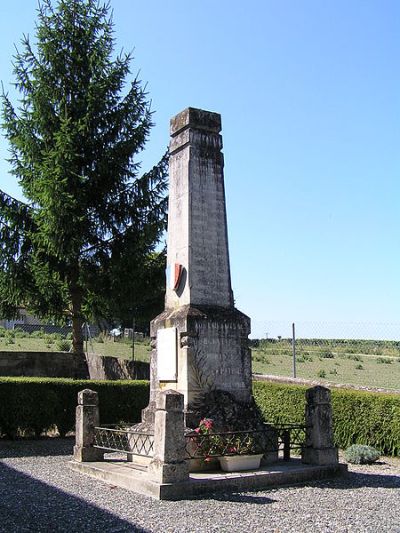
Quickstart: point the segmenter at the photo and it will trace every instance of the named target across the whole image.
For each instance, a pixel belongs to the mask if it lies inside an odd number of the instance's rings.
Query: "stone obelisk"
[[[164,312],[151,322],[152,343],[150,404],[145,413],[145,419],[150,422],[157,390],[172,389],[184,394],[188,423],[194,407],[201,412],[201,402],[208,392],[219,390],[230,393],[237,401],[245,403],[251,401],[251,357],[248,345],[248,336],[250,332],[250,318],[235,309],[231,284],[223,169],[224,161],[222,152],[221,119],[219,114],[188,107],[171,120],[169,213],[168,218],[167,263],[167,283]]]

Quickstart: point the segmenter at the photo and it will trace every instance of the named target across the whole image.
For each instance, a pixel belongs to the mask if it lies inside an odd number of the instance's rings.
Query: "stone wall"
[[[94,354],[88,354],[87,359],[90,376],[90,379],[102,380],[135,379],[140,379],[149,380],[150,376],[149,363],[118,358],[101,356]]]
[[[72,354],[65,352],[0,352],[0,376],[4,376],[19,377],[23,376],[30,377],[73,377],[74,363],[74,358]]]
[[[19,377],[49,377],[72,378],[76,377],[76,359],[72,353],[62,352],[0,352],[0,376]],[[88,368],[83,372],[82,378],[86,379],[109,380],[126,379],[149,379],[149,363],[137,362],[111,357],[105,357],[94,354],[89,354],[87,358]]]

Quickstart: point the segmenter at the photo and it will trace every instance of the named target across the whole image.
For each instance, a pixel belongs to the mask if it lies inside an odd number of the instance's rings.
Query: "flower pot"
[[[221,469],[226,472],[230,472],[248,470],[254,470],[260,467],[261,458],[263,457],[263,454],[258,454],[256,455],[243,455],[225,456],[219,458]]]
[[[213,459],[209,461],[205,461],[202,459],[189,459],[189,472],[201,472],[218,471],[219,467],[219,463],[218,458],[211,458]]]

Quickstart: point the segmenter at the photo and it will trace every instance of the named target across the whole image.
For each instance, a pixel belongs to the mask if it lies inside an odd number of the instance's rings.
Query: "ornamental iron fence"
[[[121,452],[139,456],[152,457],[154,453],[154,434],[147,432],[136,432],[128,428],[95,427],[93,447],[112,452]]]
[[[215,432],[203,434],[193,431],[186,435],[186,449],[189,459],[206,459],[226,456],[264,454],[274,452],[282,452],[284,460],[289,460],[291,456],[291,451],[296,451],[300,452],[305,444],[307,426],[298,424],[288,424],[274,425],[266,424],[264,429],[260,430],[235,431],[223,432]]]
[[[200,434],[195,431],[191,431],[185,435],[187,459],[202,459],[226,456],[264,454],[274,452],[282,452],[284,460],[289,460],[291,456],[291,451],[300,452],[305,444],[307,426],[298,424],[288,424],[274,425],[266,424],[262,430],[215,432],[204,434]],[[146,457],[154,457],[154,434],[147,432],[137,432],[129,428],[115,427],[95,427],[93,447],[110,452],[117,452]]]

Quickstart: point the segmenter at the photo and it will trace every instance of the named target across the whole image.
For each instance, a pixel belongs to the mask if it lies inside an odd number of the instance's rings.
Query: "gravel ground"
[[[327,532],[400,532],[400,459],[385,458],[373,466],[351,466],[349,475],[345,478],[271,490],[235,494],[219,493],[181,502],[160,502],[98,481],[71,471],[66,464],[71,457],[73,441],[68,439],[51,439],[39,441],[11,442],[0,441],[0,532],[7,532],[150,532]]]

